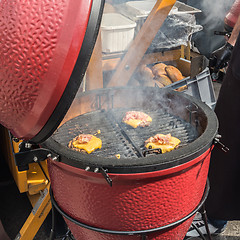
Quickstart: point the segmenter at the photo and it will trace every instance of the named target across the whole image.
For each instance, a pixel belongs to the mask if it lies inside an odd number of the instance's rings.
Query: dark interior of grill
[[[138,108],[132,109],[120,108],[122,109],[99,110],[87,113],[74,118],[68,121],[57,130],[53,136],[54,140],[67,147],[69,142],[75,137],[80,134],[94,134],[102,140],[102,148],[94,151],[91,155],[96,156],[109,157],[113,157],[118,154],[122,157],[127,158],[133,158],[142,157],[152,153],[154,151],[148,151],[144,146],[144,141],[158,133],[167,134],[169,133],[181,141],[179,147],[182,147],[194,141],[198,136],[198,132],[194,126],[179,117],[172,114],[168,113],[167,109],[159,109],[155,110],[147,109],[140,109]],[[122,120],[126,112],[132,110],[145,112],[152,117],[151,126],[134,128],[122,122]]]

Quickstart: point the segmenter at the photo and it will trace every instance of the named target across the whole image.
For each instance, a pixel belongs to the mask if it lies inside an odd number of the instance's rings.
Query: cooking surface
[[[75,137],[80,134],[94,134],[102,140],[102,148],[94,151],[91,155],[107,157],[113,157],[117,154],[120,154],[121,158],[135,158],[143,156],[144,149],[144,141],[158,133],[166,134],[171,133],[171,135],[181,140],[179,147],[181,147],[195,140],[198,136],[197,130],[191,125],[179,117],[172,115],[163,110],[151,111],[146,111],[142,109],[114,109],[107,111],[96,111],[84,114],[70,120],[63,125],[54,133],[53,138],[54,140],[67,147],[69,142]],[[145,112],[153,118],[150,126],[142,128],[137,128],[135,129],[121,122],[126,112],[132,110]],[[100,129],[100,133],[98,133]]]

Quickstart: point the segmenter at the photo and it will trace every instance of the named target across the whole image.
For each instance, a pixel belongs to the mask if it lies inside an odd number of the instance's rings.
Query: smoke
[[[225,44],[225,40],[224,36],[215,35],[213,31],[224,31],[224,19],[231,7],[235,0],[218,0],[214,1],[210,0],[187,0],[187,4],[193,7],[200,9],[203,12],[196,15],[197,24],[203,26],[203,30],[195,34],[192,39],[195,45],[198,49],[200,53],[208,57],[210,56],[212,52]]]
[[[219,0],[215,1],[203,0],[200,1],[198,0],[196,1],[200,2],[200,9],[202,10],[204,18],[202,20],[202,24],[205,25],[209,25],[207,26],[211,29],[217,29],[219,25],[220,24],[218,23],[223,24],[225,16],[230,9],[234,1],[235,0]]]

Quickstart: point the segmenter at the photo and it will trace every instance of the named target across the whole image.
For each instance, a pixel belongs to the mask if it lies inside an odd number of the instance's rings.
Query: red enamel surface
[[[236,0],[230,10],[226,16],[224,22],[225,20],[225,24],[233,28],[234,27],[239,15],[240,11],[240,0]]]
[[[53,192],[56,200],[61,209],[75,219],[83,223],[100,228],[122,231],[134,231],[155,228],[169,224],[181,219],[195,209],[201,200],[205,187],[208,171],[210,156],[210,149],[203,154],[187,163],[176,167],[160,171],[154,172],[134,174],[109,174],[113,182],[113,187],[109,186],[101,174],[89,172],[57,162],[49,161],[49,170]],[[129,236],[104,234],[84,229],[68,221],[66,221],[76,239],[87,240],[103,239],[104,240],[120,240],[134,239],[138,240],[140,236]],[[148,239],[175,240],[182,240],[184,237],[191,223],[191,219],[169,230],[148,235]]]
[[[32,1],[14,0],[16,1],[1,0],[0,5],[0,82],[1,86],[0,91],[0,123],[6,127],[17,137],[27,139],[34,137],[43,127],[52,113],[60,99],[68,82],[81,48],[87,25],[91,8],[92,0],[84,0],[80,1],[68,0],[51,1],[53,0]]]

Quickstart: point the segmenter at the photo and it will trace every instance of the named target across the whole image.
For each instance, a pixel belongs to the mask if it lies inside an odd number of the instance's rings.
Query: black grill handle
[[[104,167],[100,167],[99,170],[100,173],[102,174],[109,185],[111,188],[112,186],[112,180],[108,174],[107,173],[108,170],[103,168]]]
[[[213,142],[215,146],[219,148],[221,150],[226,153],[229,151],[229,148],[223,144],[220,140],[220,139],[222,136],[218,134],[217,133],[216,137],[215,137]]]

